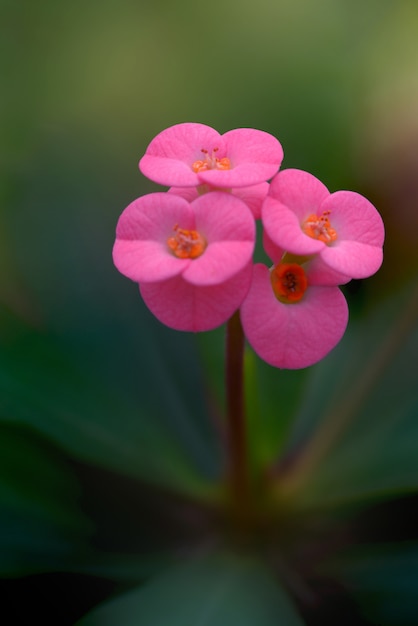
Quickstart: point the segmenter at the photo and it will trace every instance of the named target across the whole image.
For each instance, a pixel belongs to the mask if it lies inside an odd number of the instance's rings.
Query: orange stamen
[[[278,300],[287,304],[297,303],[301,300],[308,286],[308,282],[304,270],[300,265],[292,263],[280,263],[271,270],[270,278],[273,290]]]
[[[228,170],[231,168],[231,164],[229,158],[225,157],[221,158],[216,157],[215,153],[218,151],[218,148],[214,148],[212,152],[211,156],[209,156],[208,150],[202,148],[201,151],[205,156],[204,160],[196,160],[192,165],[192,170],[197,173],[213,169],[224,170]]]
[[[303,232],[310,237],[321,241],[328,245],[337,240],[337,231],[332,227],[329,219],[330,211],[324,211],[320,217],[314,214],[312,214],[303,222],[302,227]]]
[[[206,241],[197,231],[180,229],[177,224],[173,228],[174,235],[167,239],[167,244],[169,248],[176,257],[183,259],[189,258],[194,259],[200,256],[204,251],[206,247]]]

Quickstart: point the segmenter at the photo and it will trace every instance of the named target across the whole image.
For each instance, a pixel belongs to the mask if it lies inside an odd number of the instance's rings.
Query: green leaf
[[[3,425],[0,441],[0,553],[0,575],[13,576],[54,569],[71,569],[77,559],[76,552],[81,556],[87,544],[87,540],[91,530],[90,524],[80,510],[78,501],[80,493],[77,483],[69,468],[53,447],[40,439],[31,430],[9,425]]]
[[[137,584],[142,580],[160,571],[174,561],[179,549],[192,546],[198,541],[202,513],[197,502],[112,473],[70,462],[59,449],[28,426],[3,422],[0,443],[0,575],[10,577],[50,571],[62,571],[94,575]]]
[[[336,563],[332,569],[332,574],[339,577],[361,607],[363,614],[375,624],[382,626],[415,626],[417,622],[418,610],[418,544],[414,544],[365,546]]]
[[[145,624],[156,626],[208,626],[214,624],[236,626],[304,626],[288,597],[265,566],[256,560],[229,554],[218,554],[176,566],[147,584],[122,595],[97,608],[79,622],[79,626],[139,626]]]
[[[391,494],[418,489],[418,458],[415,445],[418,440],[418,397],[416,391],[416,373],[418,369],[418,292],[409,286],[407,291],[390,299],[378,310],[374,309],[369,316],[357,320],[351,324],[346,336],[334,354],[321,363],[313,373],[294,431],[293,442],[290,447],[299,458],[300,466],[294,465],[295,474],[285,477],[284,481],[296,481],[296,499],[300,506],[327,506],[370,498],[386,497]]]
[[[0,444],[0,576],[16,576],[49,571],[62,571],[89,574],[137,584],[141,580],[155,574],[174,562],[179,550],[192,547],[200,539],[202,512],[197,502],[137,481],[92,467],[72,463],[59,449],[28,426],[3,422]]]
[[[74,469],[82,487],[81,509],[88,515],[95,530],[89,545],[90,549],[78,566],[78,571],[108,577],[136,584],[162,570],[170,563],[176,562],[179,554],[190,553],[201,548],[216,532],[214,525],[214,513],[212,504],[204,505],[195,499],[149,484],[125,477],[96,467],[76,464]]]
[[[166,360],[146,328],[142,329],[138,342],[133,349],[125,332],[114,328],[108,335],[100,333],[100,343],[88,342],[81,333],[71,341],[31,328],[2,311],[0,319],[0,413],[5,421],[27,424],[45,435],[77,458],[139,478],[196,493],[205,488],[216,474],[217,454],[204,405],[196,400],[200,391],[192,365],[193,355],[186,355],[184,361],[191,373],[189,377],[172,369],[171,362],[176,346],[169,346]],[[145,345],[150,352],[143,355]]]

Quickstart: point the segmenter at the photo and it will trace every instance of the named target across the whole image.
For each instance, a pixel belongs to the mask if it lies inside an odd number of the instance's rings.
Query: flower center
[[[314,214],[312,214],[303,222],[302,227],[303,232],[310,237],[321,241],[327,244],[329,244],[337,240],[337,231],[332,227],[329,219],[330,211],[324,211],[320,217]]]
[[[183,259],[189,258],[194,259],[200,256],[204,251],[207,245],[204,237],[194,230],[188,230],[180,229],[177,223],[173,228],[173,235],[167,239],[167,243],[168,247],[176,257]]]
[[[301,300],[308,286],[308,283],[304,269],[300,265],[293,263],[280,263],[271,270],[270,278],[273,290],[278,300],[287,304],[297,303]]]
[[[210,156],[208,150],[202,148],[201,151],[204,156],[204,160],[196,160],[192,165],[192,170],[197,173],[213,169],[222,170],[227,170],[231,169],[231,164],[229,158],[225,157],[219,158],[215,155],[219,148],[214,148]]]

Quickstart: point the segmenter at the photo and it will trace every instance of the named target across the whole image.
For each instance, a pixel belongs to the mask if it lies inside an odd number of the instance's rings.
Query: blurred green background
[[[397,282],[412,270],[404,260],[416,241],[416,161],[418,80],[416,66],[417,7],[415,1],[307,1],[213,2],[209,8],[192,2],[45,2],[2,1],[2,135],[1,139],[2,159],[2,297],[11,307],[30,316],[38,315],[60,325],[80,323],[77,300],[84,299],[84,309],[113,282],[118,280],[110,262],[114,226],[119,213],[133,198],[158,188],[140,175],[136,165],[152,137],[167,126],[187,120],[210,124],[221,132],[243,125],[263,129],[279,137],[286,151],[283,166],[310,170],[332,189],[355,188],[375,201],[388,226],[387,253],[397,266]],[[385,267],[378,279],[384,283]],[[128,293],[133,286],[120,286]]]
[[[367,281],[351,283],[346,290],[351,312],[350,329],[333,361],[301,373],[277,372],[248,358],[248,371],[256,370],[261,391],[258,409],[250,389],[250,424],[253,458],[274,461],[286,439],[289,451],[323,417],[322,398],[334,398],[360,372],[405,308],[406,320],[387,351],[397,370],[374,375],[388,391],[377,410],[375,396],[361,408],[370,429],[362,458],[376,445],[379,463],[363,467],[348,447],[346,467],[357,466],[357,472],[345,474],[344,457],[337,454],[349,499],[361,482],[368,505],[382,493],[412,492],[418,487],[418,465],[407,465],[416,455],[416,341],[408,340],[418,307],[407,303],[416,282],[418,254],[418,4],[413,0],[281,0],[190,2],[115,0],[73,2],[1,0],[0,186],[0,400],[2,427],[3,577],[19,579],[9,588],[31,598],[31,610],[58,615],[59,608],[44,598],[56,587],[60,605],[65,585],[75,585],[75,606],[54,623],[69,624],[123,581],[146,578],[167,561],[166,549],[190,540],[166,491],[179,489],[185,498],[209,493],[223,463],[216,427],[222,395],[223,330],[194,337],[163,329],[144,308],[135,285],[117,273],[110,258],[118,215],[132,199],[159,188],[139,174],[137,163],[154,135],[172,124],[188,121],[206,123],[221,132],[246,126],[265,130],[280,139],[285,153],[283,166],[309,170],[332,190],[352,189],[366,195],[381,212],[386,226],[385,263],[378,274]],[[311,495],[301,497],[301,506],[323,506],[323,494],[341,494],[340,483],[333,488],[325,469]],[[383,470],[394,416],[399,440],[390,467],[402,467],[396,476]],[[385,447],[374,438],[380,431],[375,415],[387,408]],[[277,390],[291,390],[277,419]],[[197,536],[205,535],[205,522],[190,524]],[[365,434],[352,432],[355,450]],[[300,424],[289,434],[297,410]],[[357,581],[355,564],[346,576]],[[365,598],[366,612],[376,605]],[[31,578],[39,572],[50,578]]]

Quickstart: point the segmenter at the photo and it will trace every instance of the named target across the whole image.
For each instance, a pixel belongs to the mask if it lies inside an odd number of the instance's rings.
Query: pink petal
[[[199,180],[196,174],[192,169],[192,164],[197,160],[202,159],[202,148],[208,150],[210,154],[215,148],[219,148],[219,155],[223,148],[223,141],[220,134],[212,128],[203,124],[193,123],[185,123],[175,125],[164,130],[155,137],[148,146],[145,154],[139,162],[139,167],[142,173],[155,182],[169,186],[195,186],[199,184]]]
[[[204,253],[190,264],[183,274],[184,279],[196,285],[207,285],[218,284],[230,278],[245,266],[252,257],[255,243],[255,224],[253,216],[248,208],[241,200],[229,193],[217,191],[213,191],[198,197],[191,205],[195,211],[196,229],[206,240],[208,244]]]
[[[140,284],[140,291],[145,303],[152,313],[164,324],[176,330],[197,332],[211,330],[225,323],[239,307],[248,291],[252,273],[252,264],[250,263],[234,277],[221,285],[209,286],[196,286],[187,282],[180,276],[158,283]]]
[[[151,180],[159,184],[169,186],[197,186],[199,183],[199,179],[196,173],[192,170],[190,165],[180,160],[161,157],[146,154],[141,159],[139,163],[139,168],[144,175]]]
[[[328,190],[324,184],[311,174],[302,170],[294,169],[287,169],[279,172],[270,183],[269,195],[277,200],[296,215],[300,224],[311,214],[318,212],[323,201],[330,195]]]
[[[167,252],[167,246],[157,242],[122,240],[116,239],[113,249],[113,262],[117,269],[124,275],[136,282],[153,282],[166,279],[179,274],[183,272],[192,261],[189,259],[179,259]]]
[[[198,258],[193,260],[183,271],[183,278],[188,282],[198,286],[219,285],[237,274],[251,259],[254,248],[254,242],[237,241],[225,241],[210,243],[203,254]]]
[[[232,188],[230,193],[243,201],[251,211],[255,219],[260,219],[261,215],[261,210],[262,204],[268,193],[269,185],[266,181],[259,184],[246,187]],[[196,187],[171,187],[168,191],[184,198],[190,202],[199,197],[199,194]],[[211,191],[209,187],[208,192]]]
[[[277,200],[269,193],[262,207],[262,222],[268,236],[275,245],[289,252],[299,255],[311,255],[319,252],[326,246],[323,242],[312,238],[304,234],[301,228],[301,224],[296,213]]]
[[[241,187],[233,189],[232,193],[245,202],[245,203],[250,209],[255,219],[261,219],[261,210],[262,204],[267,195],[269,189],[269,185],[266,181],[258,184],[247,187]]]
[[[330,247],[325,246],[321,253],[321,257],[325,263],[335,270],[352,278],[357,279],[366,278],[374,274],[381,266],[383,259],[383,251],[382,247],[372,246],[356,241],[341,241]]]
[[[170,187],[167,192],[171,194],[177,195],[187,200],[189,203],[199,197],[198,191],[196,187]]]
[[[283,304],[275,298],[270,282],[269,270],[264,266],[259,264],[254,267],[252,283],[248,294],[241,307],[241,319],[245,335],[256,353],[269,364],[279,368],[295,369],[304,368],[317,362],[326,356],[337,344],[343,336],[348,320],[348,308],[344,296],[337,287],[309,287],[302,301],[296,304]]]
[[[175,195],[169,195],[165,192],[157,192],[142,196],[131,203],[122,213],[118,221],[116,229],[116,235],[117,239],[136,240],[150,240],[165,241],[175,224],[181,222],[181,228],[194,229],[195,225],[194,213],[189,204],[185,199]]]
[[[244,202],[235,196],[229,193],[220,191],[213,191],[200,196],[195,200],[191,204],[195,213],[196,229],[204,235],[208,242],[221,241],[254,241],[255,235],[255,222],[252,214]]]
[[[352,276],[338,272],[325,263],[321,255],[314,255],[304,266],[308,279],[309,285],[316,286],[335,286],[345,284],[351,280]]]
[[[264,228],[262,236],[263,242],[263,247],[266,253],[273,262],[275,264],[279,263],[282,258],[285,251],[274,243],[269,236],[266,230]]]
[[[338,237],[337,242],[341,240],[352,240],[373,246],[382,247],[384,240],[384,227],[382,219],[374,206],[364,197],[356,192],[348,191],[337,191],[326,198],[321,207],[321,212],[326,211],[331,211],[329,219],[333,228],[337,230]]]
[[[276,173],[280,166],[283,159],[283,150],[279,141],[272,135],[264,131],[250,128],[241,128],[228,131],[223,136],[225,143],[225,149],[233,167],[247,163],[251,164],[258,163],[274,166],[272,176]]]
[[[277,172],[278,165],[253,162],[255,163],[244,163],[233,166],[228,170],[220,170],[212,169],[197,173],[200,182],[211,185],[212,187],[231,188],[252,186],[268,180]]]
[[[119,219],[116,230],[116,239],[113,250],[113,259],[115,265],[121,273],[137,282],[153,282],[157,280],[163,280],[182,272],[190,263],[190,259],[178,259],[171,254],[166,245],[175,225],[179,223],[183,229],[195,229],[195,222],[194,213],[187,201],[180,197],[160,192],[143,196],[134,201],[124,210]]]

